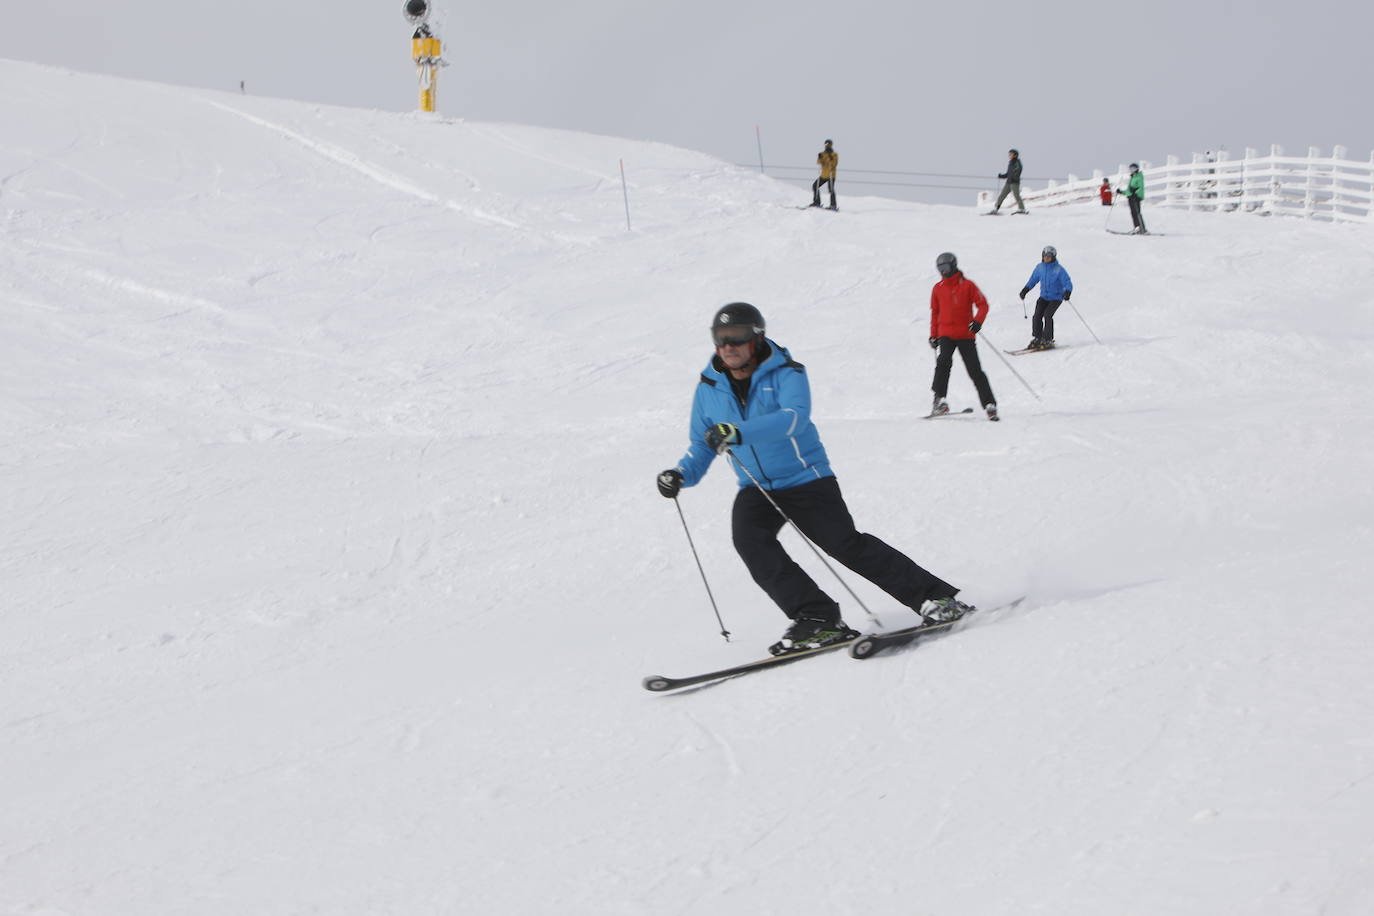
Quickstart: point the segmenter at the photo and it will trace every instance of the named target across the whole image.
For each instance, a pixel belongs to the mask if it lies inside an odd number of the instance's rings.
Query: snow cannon
[[[402,11],[405,18],[416,27],[412,37],[412,59],[417,69],[419,84],[419,103],[421,111],[434,112],[437,90],[437,75],[439,67],[448,65],[442,58],[442,44],[440,39],[434,35],[427,21],[432,10],[429,0],[405,0]]]

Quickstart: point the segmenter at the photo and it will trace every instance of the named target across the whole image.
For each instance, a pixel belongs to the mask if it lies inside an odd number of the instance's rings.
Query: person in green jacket
[[[1141,204],[1144,198],[1144,178],[1137,163],[1130,164],[1130,177],[1126,190],[1118,189],[1117,193],[1126,195],[1134,227],[1134,234],[1148,234],[1141,211]]]

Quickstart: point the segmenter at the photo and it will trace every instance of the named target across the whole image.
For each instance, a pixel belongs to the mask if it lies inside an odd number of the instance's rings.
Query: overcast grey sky
[[[854,185],[862,168],[981,176],[947,183],[993,188],[1011,145],[1021,149],[1028,179],[1061,178],[1140,159],[1162,162],[1169,153],[1282,145],[1289,154],[1344,143],[1352,158],[1365,159],[1374,147],[1374,121],[1368,117],[1369,43],[1374,14],[1366,4],[1165,1],[1117,6],[1086,0],[936,3],[853,0],[847,2],[588,0],[581,3],[517,0],[482,4],[432,0],[449,61],[438,88],[441,113],[477,120],[518,122],[663,141],[746,163],[756,162],[755,125],[760,126],[767,163],[810,167],[823,139],[832,136],[841,155],[841,191],[971,204],[974,192]],[[404,112],[416,108],[416,85],[402,0],[248,0],[157,2],[150,0],[5,1],[0,18],[0,56],[102,73],[235,91],[244,79],[249,93]],[[919,183],[937,179],[891,176],[886,180]]]

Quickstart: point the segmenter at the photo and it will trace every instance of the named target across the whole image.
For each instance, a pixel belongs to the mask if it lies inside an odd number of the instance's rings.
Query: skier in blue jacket
[[[669,499],[701,480],[718,454],[728,455],[734,465],[739,486],[732,513],[733,543],[753,578],[793,623],[769,652],[776,655],[853,638],[859,635],[842,622],[839,605],[785,552],[777,536],[788,518],[819,548],[928,620],[953,620],[969,609],[953,597],[959,591],[876,537],[857,531],[812,420],[809,384],[805,368],[783,347],[766,337],[762,313],[749,303],[735,302],[716,311],[710,331],[716,351],[698,380],[691,413],[688,449],[676,466],[657,475],[658,492]]]
[[[1032,326],[1033,336],[1026,349],[1049,349],[1055,347],[1054,332],[1054,315],[1061,303],[1070,299],[1073,287],[1070,275],[1057,259],[1057,248],[1047,244],[1042,250],[1041,263],[1037,264],[1027,282],[1018,295],[1023,302],[1028,294],[1038,283],[1041,295],[1037,299]]]

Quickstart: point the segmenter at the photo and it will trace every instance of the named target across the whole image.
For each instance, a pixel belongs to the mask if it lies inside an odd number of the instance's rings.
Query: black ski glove
[[[940,339],[936,337],[932,337],[928,339],[929,346],[934,350],[938,349],[940,344]]]
[[[730,423],[719,423],[712,426],[707,432],[705,438],[707,446],[717,453],[723,453],[728,446],[742,443],[742,436],[736,426]]]
[[[1004,179],[1008,176],[1007,175],[1006,173],[999,173],[997,177],[1000,179]]]
[[[1019,298],[1024,301],[1031,288],[1028,287],[1024,287],[1019,293]]]
[[[968,330],[972,333],[977,334],[981,329],[982,323],[976,320],[972,320],[968,326]]]
[[[1069,290],[1064,293],[1063,297],[1063,301],[1069,301],[1071,296],[1071,290]]]
[[[656,478],[657,487],[661,495],[667,498],[676,498],[681,488],[683,475],[675,468],[662,471]]]

